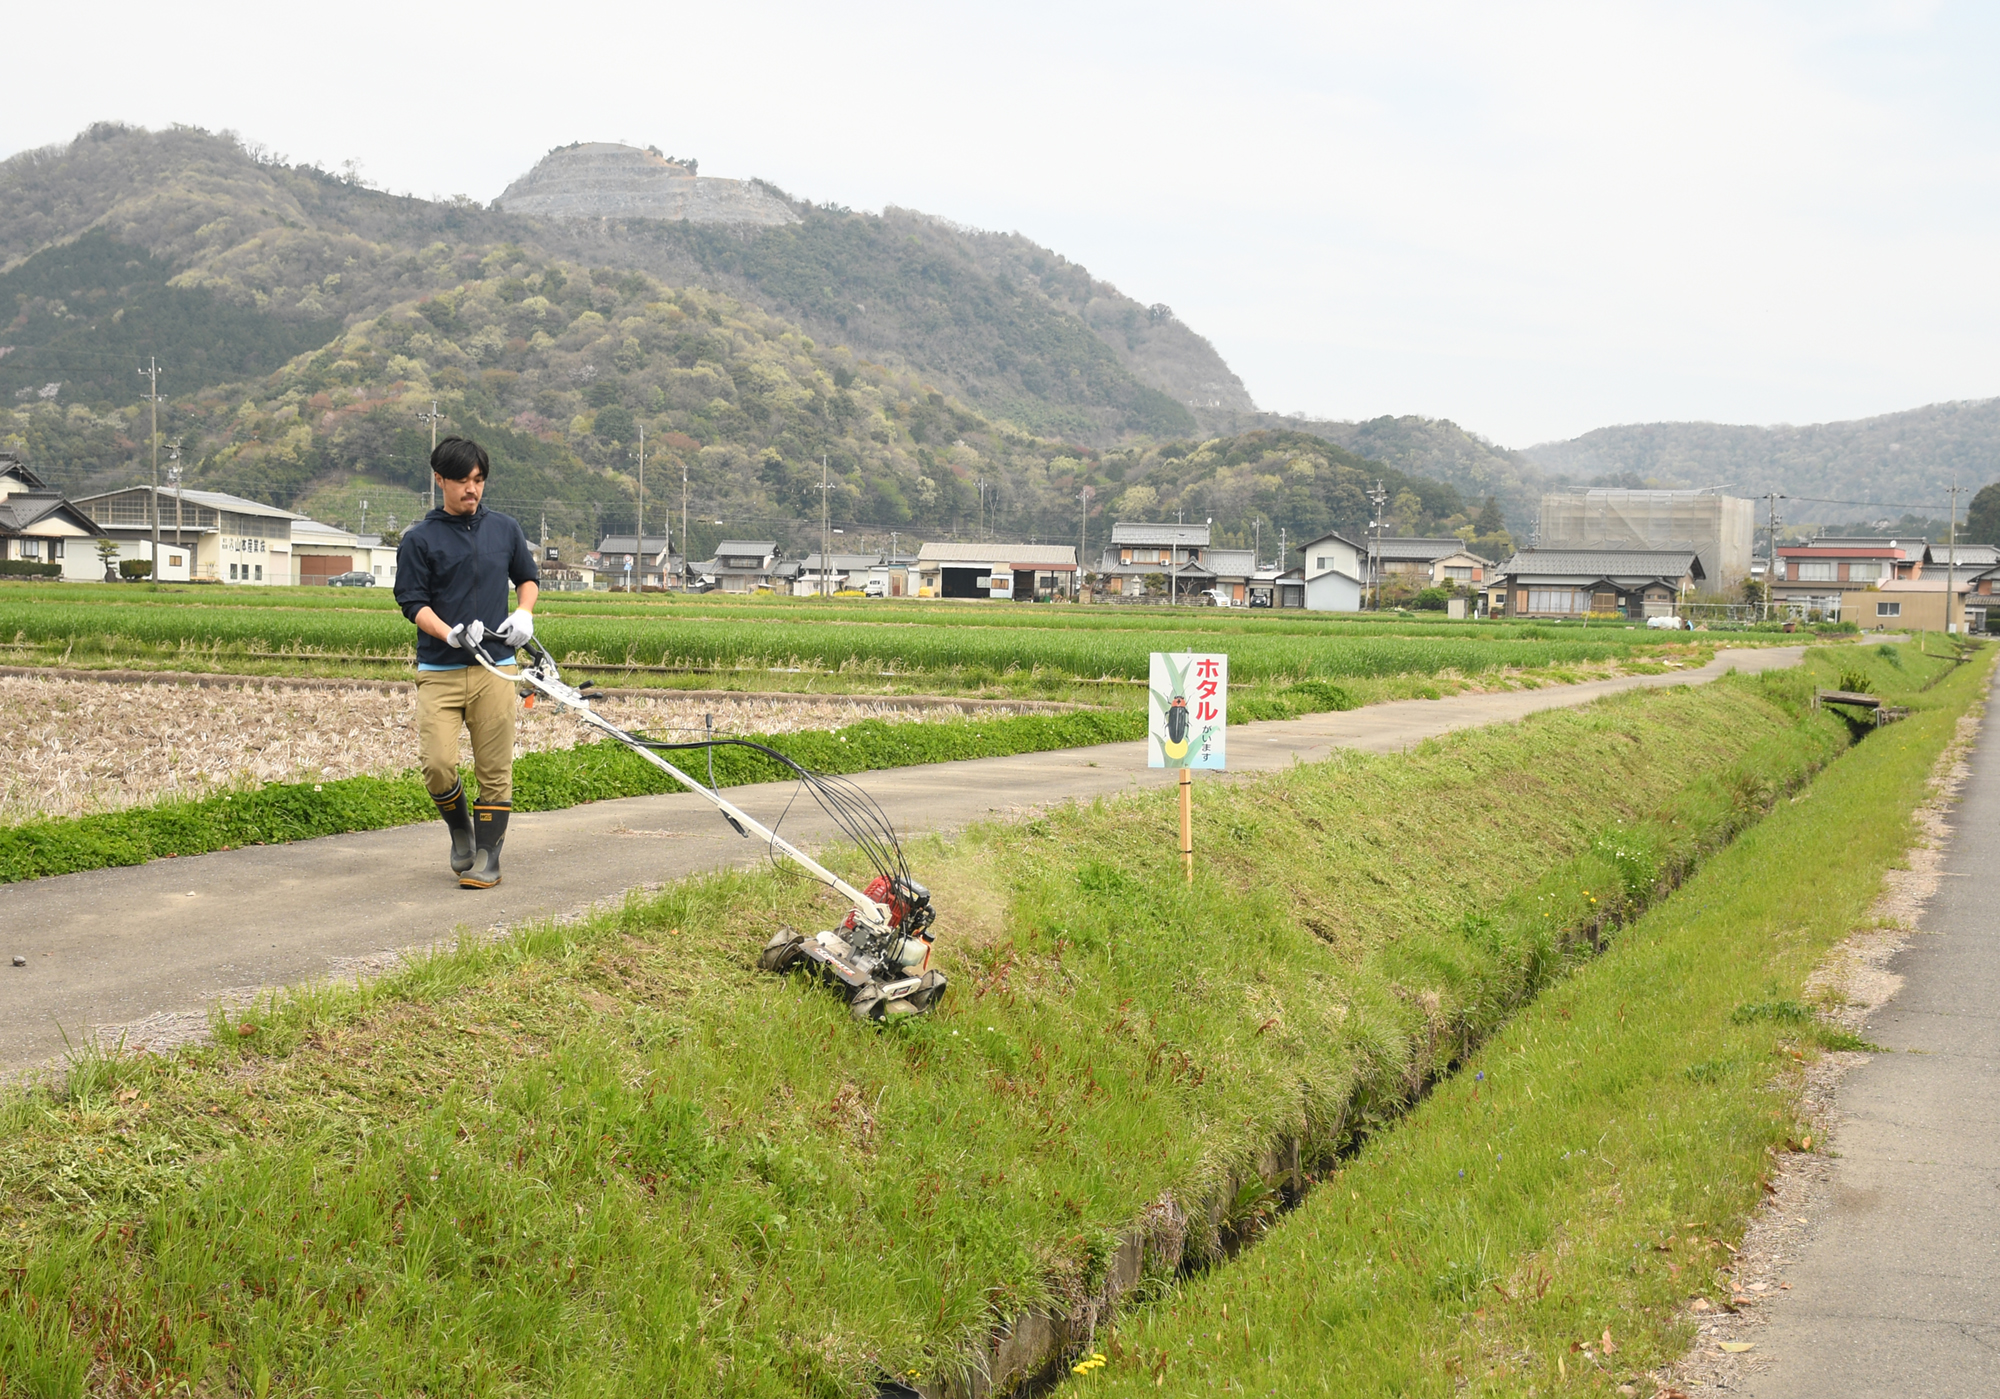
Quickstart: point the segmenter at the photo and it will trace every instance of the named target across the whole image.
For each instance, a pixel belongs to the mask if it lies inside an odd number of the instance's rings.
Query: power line
[[[1783,498],[1797,501],[1832,504],[1877,509],[1926,510],[1944,511],[1950,507],[1936,503],[1904,503],[1840,500],[1791,495]]]

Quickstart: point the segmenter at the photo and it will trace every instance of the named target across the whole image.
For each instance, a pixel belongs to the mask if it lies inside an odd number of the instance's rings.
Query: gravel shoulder
[[[1833,1394],[1970,1396],[2000,1393],[2000,1217],[1990,1153],[2000,1102],[1994,1088],[1994,993],[2000,992],[2000,951],[1980,903],[2000,799],[2000,736],[1982,733],[1982,711],[1962,718],[1955,740],[1939,761],[1905,868],[1890,870],[1869,921],[1828,957],[1811,982],[1812,999],[1834,1024],[1884,1046],[1885,1053],[1831,1052],[1802,1067],[1783,1090],[1798,1094],[1810,1148],[1773,1157],[1768,1195],[1724,1273],[1733,1294],[1728,1306],[1695,1315],[1697,1342],[1661,1381],[1664,1395],[1742,1394],[1767,1399]]]

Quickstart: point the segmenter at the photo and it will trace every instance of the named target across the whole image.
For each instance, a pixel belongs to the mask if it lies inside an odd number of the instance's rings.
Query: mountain
[[[1185,436],[1200,431],[1196,411],[1222,407],[1255,411],[1246,389],[1209,344],[1162,305],[1143,306],[1075,263],[1016,234],[983,233],[937,217],[893,207],[876,216],[793,199],[764,181],[749,186],[794,213],[790,223],[750,231],[720,219],[663,220],[589,212],[615,205],[616,197],[601,197],[538,223],[537,242],[561,256],[636,268],[671,282],[714,286],[887,364],[911,369],[995,417],[1030,432],[1100,447],[1134,435]],[[538,169],[550,180],[593,148],[555,151]],[[512,212],[520,198],[502,195],[500,206]]]
[[[570,146],[551,153],[493,206],[391,195],[311,166],[292,166],[224,134],[97,125],[71,143],[0,162],[0,322],[0,439],[71,491],[134,480],[149,457],[137,357],[160,358],[162,435],[181,444],[188,481],[306,510],[340,523],[407,521],[420,504],[433,403],[447,429],[478,435],[496,457],[492,502],[578,542],[634,523],[642,429],[648,457],[648,522],[686,495],[699,514],[693,547],[724,534],[813,535],[823,499],[836,526],[937,535],[974,530],[1076,539],[1078,494],[1091,487],[1098,540],[1106,511],[1122,504],[1215,511],[1225,531],[1302,534],[1357,519],[1345,488],[1358,460],[1323,442],[1249,433],[1208,443],[1194,412],[1254,414],[1254,404],[1211,347],[1160,306],[1142,307],[1082,268],[1018,235],[981,233],[907,210],[868,215],[796,201],[762,182],[711,181],[695,164],[628,147]],[[1451,491],[1398,479],[1413,524],[1435,529],[1462,512]]]
[[[556,149],[506,189],[496,202],[510,213],[542,218],[636,218],[761,226],[782,225],[799,221],[787,202],[768,193],[760,183],[698,176],[698,161],[668,158],[655,148],[638,149],[618,143],[576,143]]]
[[[1734,494],[1754,496],[1775,490],[1790,498],[1782,508],[1783,519],[1793,525],[1895,519],[1906,512],[1943,519],[1954,474],[1962,490],[1961,511],[1971,492],[2000,474],[2000,398],[1942,403],[1864,419],[1803,426],[1741,426],[1704,423],[1656,423],[1600,428],[1572,440],[1529,447],[1519,454],[1547,471],[1574,480],[1626,485],[1729,486]]]

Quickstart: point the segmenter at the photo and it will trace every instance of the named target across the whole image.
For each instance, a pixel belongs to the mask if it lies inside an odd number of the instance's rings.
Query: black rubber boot
[[[450,831],[451,843],[450,868],[455,873],[462,874],[474,864],[475,850],[473,828],[461,782],[455,782],[451,791],[445,795],[432,797],[438,811]]]
[[[511,809],[510,805],[482,804],[472,806],[475,849],[474,864],[460,876],[461,888],[489,888],[501,883],[500,857]]]

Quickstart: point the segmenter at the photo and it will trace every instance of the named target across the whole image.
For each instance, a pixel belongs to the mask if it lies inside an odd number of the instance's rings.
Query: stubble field
[[[417,765],[413,690],[295,689],[272,684],[204,687],[0,676],[0,749],[10,756],[0,779],[0,823],[119,810],[140,804],[279,783],[323,782],[364,775],[392,776]],[[661,737],[686,738],[700,733],[710,716],[718,733],[767,735],[842,728],[869,718],[890,723],[955,716],[836,696],[807,701],[751,696],[725,699],[677,698],[665,691],[660,697],[606,699],[595,708],[619,726]],[[572,748],[597,737],[569,717],[544,706],[518,713],[516,755]],[[461,740],[461,766],[471,762],[470,747]],[[983,718],[1005,717],[1013,711],[986,709]]]

